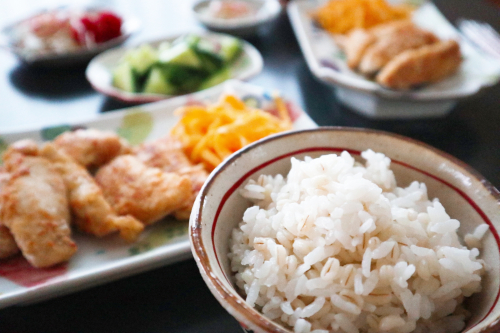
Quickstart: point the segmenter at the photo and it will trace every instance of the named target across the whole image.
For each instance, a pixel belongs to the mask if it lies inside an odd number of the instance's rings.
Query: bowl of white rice
[[[247,332],[293,332],[297,333],[364,332],[497,332],[500,328],[500,237],[500,194],[487,180],[470,167],[450,155],[415,140],[381,131],[340,127],[321,127],[315,129],[282,133],[263,139],[233,154],[212,172],[197,198],[190,219],[190,238],[192,251],[203,278],[216,298]]]

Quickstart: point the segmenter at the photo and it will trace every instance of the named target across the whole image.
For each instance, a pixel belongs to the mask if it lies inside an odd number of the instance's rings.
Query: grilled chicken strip
[[[340,35],[335,37],[335,41],[336,41],[340,48],[342,48],[346,56],[347,65],[352,69],[356,69],[361,61],[362,58],[367,48],[371,45],[376,42],[377,39],[375,35],[365,30],[361,29],[354,29],[348,36],[344,36]]]
[[[346,36],[339,35],[335,37],[335,39],[340,48],[344,49],[347,59],[347,65],[352,69],[357,69],[361,62],[366,52],[372,45],[377,43],[381,39],[387,39],[392,37],[390,36],[396,36],[400,33],[413,28],[414,24],[409,20],[402,20],[379,25],[369,29],[355,29]]]
[[[63,151],[79,163],[88,168],[98,167],[110,161],[115,157],[130,151],[130,145],[122,138],[112,132],[93,129],[79,129],[75,131],[65,132],[56,137],[53,142],[56,148]]]
[[[24,257],[35,267],[48,267],[69,260],[78,248],[71,238],[70,221],[70,214],[64,182],[61,176],[48,160],[42,157],[25,155],[13,149],[7,151],[3,158],[6,169],[11,175],[4,188],[1,195],[2,208],[0,218],[2,222],[11,232]]]
[[[0,259],[7,258],[16,254],[20,251],[16,243],[14,238],[7,227],[3,225],[1,219],[0,220]],[[10,174],[6,172],[4,168],[0,165],[0,198],[1,198],[3,189],[5,185],[8,181],[10,177]],[[0,217],[1,217],[2,204],[2,200],[0,199]]]
[[[143,144],[134,149],[133,153],[137,158],[148,166],[159,168],[165,172],[172,172],[189,177],[192,185],[192,189],[190,197],[182,207],[174,212],[174,216],[178,219],[188,219],[190,215],[193,204],[196,197],[208,176],[207,172],[201,164],[193,165],[183,151],[181,142],[168,135],[157,140]]]
[[[117,157],[97,171],[95,178],[97,182],[102,189],[106,199],[119,214],[130,214],[145,224],[150,224],[168,215],[184,206],[191,196],[192,192],[191,180],[186,176],[181,176],[174,173],[166,173],[158,168],[148,167],[136,157],[132,155],[123,155]]]
[[[61,175],[68,189],[69,202],[74,216],[74,221],[80,230],[101,237],[117,231],[119,231],[122,238],[128,241],[134,241],[143,230],[144,225],[131,215],[118,216],[109,203],[106,201],[102,191],[90,174],[84,167],[76,162],[69,156],[65,153],[56,149],[55,145],[48,143],[40,149],[40,154],[51,161],[56,169]]]
[[[393,58],[379,73],[376,77],[376,81],[383,86],[394,89],[407,89],[421,84],[437,82],[443,78],[456,72],[461,63],[461,57],[460,48],[457,42],[453,40],[439,42],[413,50],[408,50]]]
[[[372,75],[376,73],[394,57],[403,52],[410,49],[414,49],[437,42],[438,38],[432,33],[421,29],[414,25],[410,25],[404,29],[391,29],[385,33],[377,33],[377,40],[366,48],[359,64],[359,71],[364,74],[368,75]]]
[[[14,238],[10,232],[8,228],[3,225],[0,224],[0,259],[3,259],[8,258],[16,254],[20,251],[16,243]]]

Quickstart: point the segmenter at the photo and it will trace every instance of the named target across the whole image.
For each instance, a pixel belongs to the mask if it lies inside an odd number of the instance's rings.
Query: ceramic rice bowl
[[[383,153],[392,160],[391,166],[399,187],[407,186],[414,180],[426,183],[430,199],[437,197],[451,217],[462,222],[458,232],[461,237],[474,231],[475,227],[486,222],[490,229],[482,241],[481,257],[488,267],[482,281],[482,292],[472,295],[464,305],[472,314],[463,332],[494,332],[500,329],[499,287],[500,283],[500,241],[499,237],[500,217],[500,194],[487,180],[466,164],[447,154],[420,142],[402,136],[374,130],[334,127],[322,127],[309,130],[287,132],[266,138],[248,146],[232,155],[213,171],[197,198],[191,214],[189,231],[192,251],[203,278],[213,294],[226,310],[239,321],[245,330],[256,332],[292,332],[269,319],[247,304],[236,288],[228,257],[231,232],[242,219],[243,213],[251,204],[239,194],[239,189],[250,179],[256,179],[260,174],[273,175],[280,173],[285,176],[289,170],[291,157],[302,159],[306,156],[317,157],[324,154],[339,153],[346,150],[356,159],[360,158],[360,153],[367,149]]]

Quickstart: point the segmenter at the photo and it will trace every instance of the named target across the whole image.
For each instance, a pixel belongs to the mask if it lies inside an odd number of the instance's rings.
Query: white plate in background
[[[477,50],[461,37],[458,31],[454,28],[431,2],[426,2],[415,10],[413,18],[417,25],[433,32],[442,39],[456,39],[460,44],[464,60],[459,71],[455,74],[437,83],[431,84],[421,88],[407,91],[401,91],[387,89],[348,68],[344,55],[330,34],[315,23],[311,13],[325,2],[318,0],[296,0],[289,3],[287,8],[291,23],[309,68],[313,74],[320,80],[336,87],[337,97],[344,103],[363,115],[374,118],[409,118],[434,117],[446,115],[456,103],[458,99],[472,96],[484,88],[496,84],[500,79],[500,62],[484,53]]]
[[[247,3],[254,8],[255,12],[247,17],[228,19],[213,17],[208,10],[210,3],[215,0],[202,0],[196,2],[192,9],[194,14],[200,22],[208,28],[215,31],[222,32],[234,35],[247,37],[257,33],[259,28],[273,21],[281,12],[282,6],[278,0],[239,0]]]
[[[128,50],[135,48],[143,44],[149,44],[155,48],[163,42],[170,42],[180,37],[180,35],[170,37],[150,42],[144,42],[134,46],[114,48],[103,53],[94,58],[89,64],[86,70],[86,77],[94,89],[106,95],[128,103],[144,103],[157,101],[173,97],[168,95],[145,93],[134,93],[124,91],[113,86],[112,81],[112,73],[122,57]],[[243,51],[230,66],[232,79],[246,80],[256,75],[262,71],[263,67],[263,59],[259,51],[253,45],[243,40]],[[215,41],[228,36],[227,35],[218,33],[197,32],[196,35]]]
[[[140,29],[141,24],[139,20],[135,17],[122,14],[118,11],[102,7],[94,7],[82,8],[85,10],[108,10],[119,15],[122,19],[121,35],[108,41],[97,44],[90,48],[81,48],[72,52],[58,53],[49,52],[38,53],[24,49],[15,45],[16,40],[16,36],[15,32],[17,25],[34,16],[47,12],[51,12],[55,10],[66,10],[71,8],[61,7],[54,9],[48,9],[43,11],[37,12],[31,16],[15,22],[4,27],[0,32],[0,47],[9,50],[19,59],[24,63],[31,66],[37,66],[54,67],[78,65],[84,64],[89,61],[98,54],[111,48],[121,45],[130,37]]]

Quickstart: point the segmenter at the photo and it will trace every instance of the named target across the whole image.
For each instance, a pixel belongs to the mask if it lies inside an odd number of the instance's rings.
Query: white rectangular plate
[[[400,99],[417,101],[444,100],[467,97],[476,93],[484,87],[491,86],[500,80],[500,62],[475,48],[467,41],[459,33],[446,19],[433,3],[425,1],[415,12],[412,19],[418,26],[433,32],[441,39],[456,39],[460,44],[463,60],[460,70],[455,74],[437,83],[419,89],[408,91],[389,90],[349,69],[346,63],[344,54],[339,48],[330,34],[315,23],[311,14],[325,2],[325,0],[297,0],[289,3],[288,8],[288,13],[293,28],[307,63],[312,73],[322,81],[341,87],[390,99]]]
[[[188,234],[188,221],[178,221],[168,218],[147,227],[136,243],[126,244],[116,236],[98,238],[74,231],[73,235],[78,247],[76,255],[66,264],[46,269],[32,268],[21,255],[0,262],[0,308],[16,304],[31,303],[68,293],[192,257],[191,256]],[[63,131],[82,127],[115,131],[135,144],[165,136],[178,120],[178,116],[174,115],[174,110],[183,105],[217,101],[220,95],[225,92],[233,93],[254,106],[273,112],[275,106],[271,94],[260,87],[234,80],[230,80],[223,84],[203,91],[158,102],[111,112],[84,123],[62,125],[22,132],[8,133],[0,133],[0,152],[9,144],[19,139],[32,138],[39,142],[52,139]],[[286,104],[293,121],[294,129],[312,128],[317,126],[308,115],[290,101],[285,98]]]

